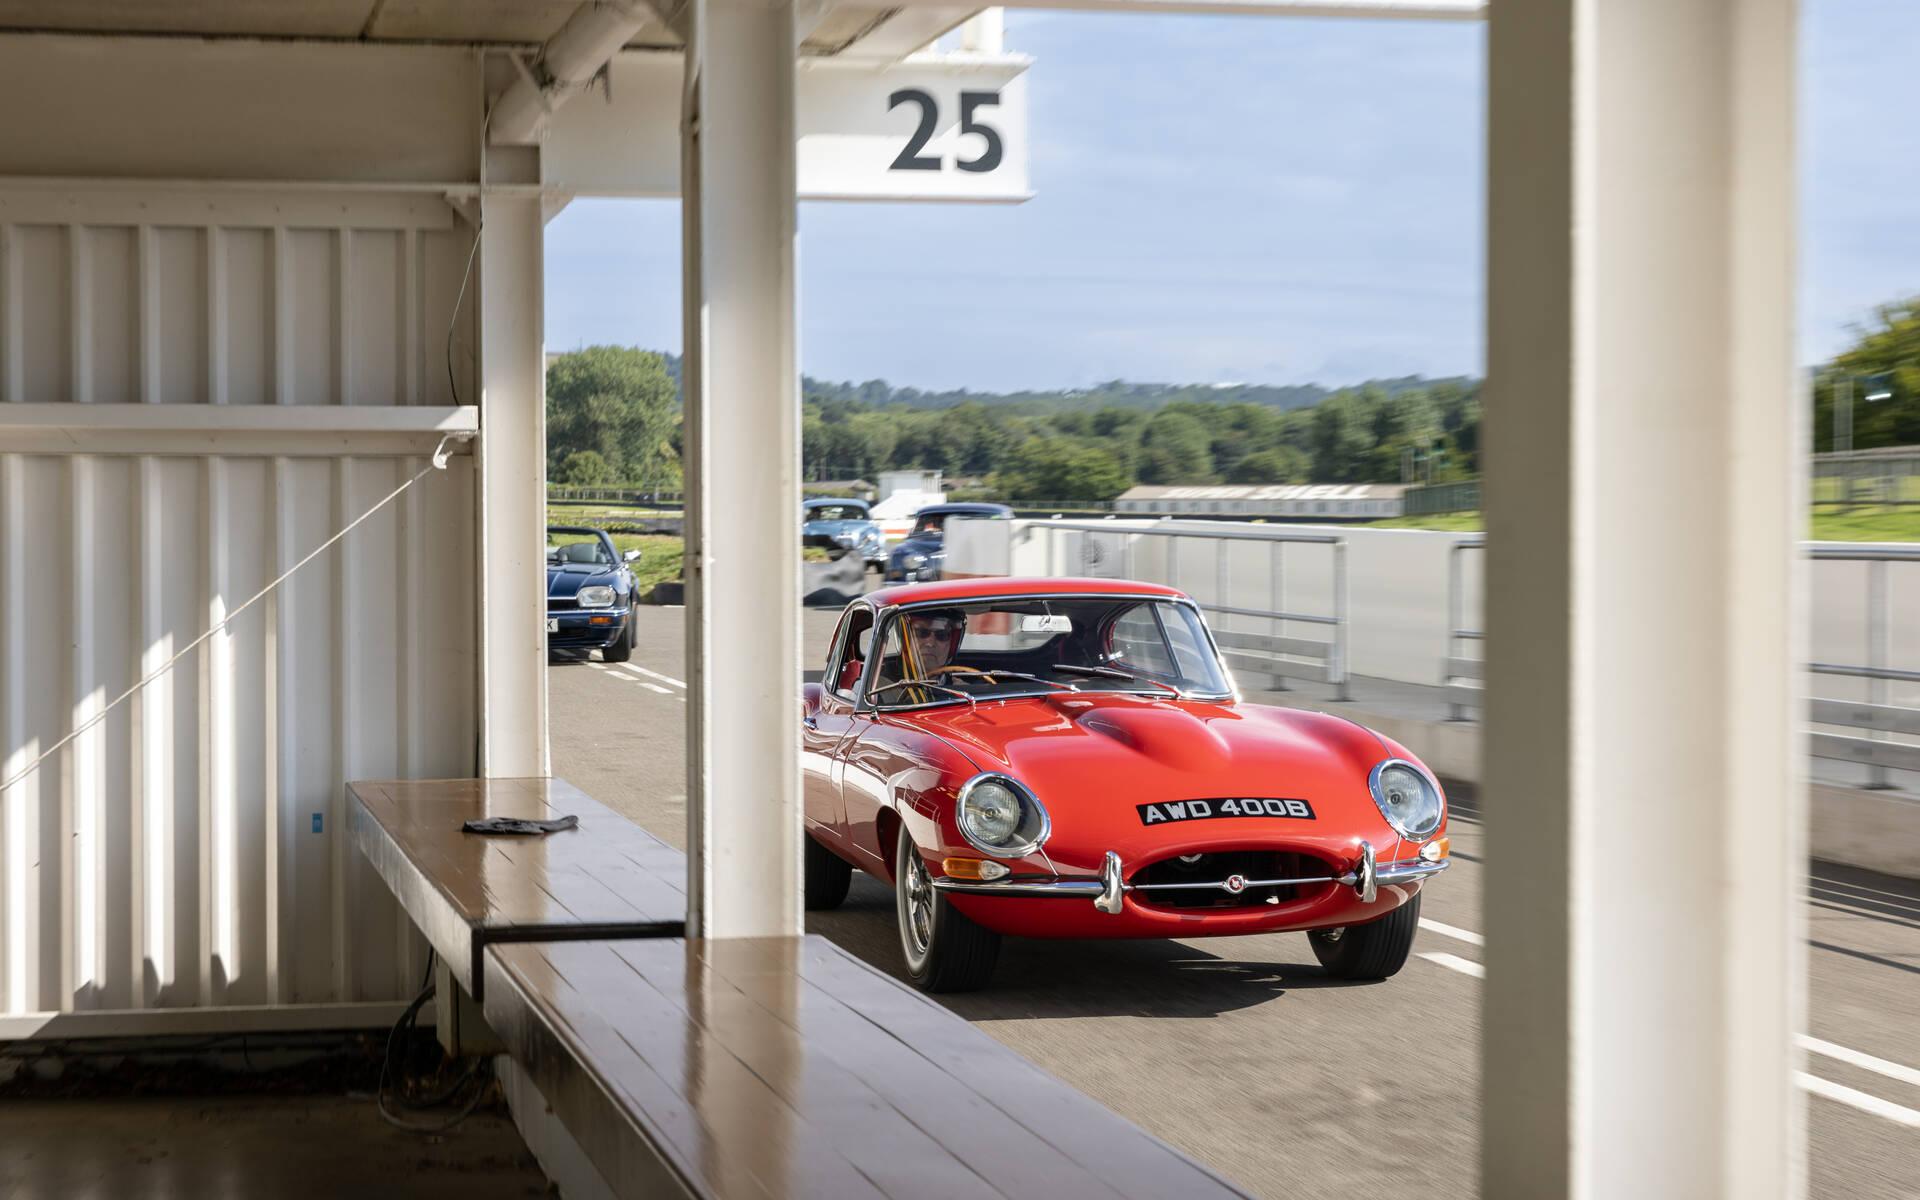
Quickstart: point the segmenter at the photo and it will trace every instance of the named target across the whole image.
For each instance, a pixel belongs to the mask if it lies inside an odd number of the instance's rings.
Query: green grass
[[[1920,542],[1920,507],[1854,506],[1819,504],[1812,508],[1807,536],[1812,540],[1848,541]],[[1369,528],[1434,530],[1452,532],[1483,532],[1482,514],[1477,512],[1394,518],[1369,523]]]
[[[1483,528],[1482,516],[1478,511],[1469,512],[1398,517],[1369,522],[1365,527],[1381,529],[1412,529],[1454,532],[1481,532]]]
[[[593,525],[608,522],[619,522],[657,516],[682,516],[682,510],[619,506],[595,502],[572,502],[550,503],[547,508],[549,522],[555,524],[578,524]]]
[[[617,550],[622,553],[629,549],[639,548],[643,554],[640,561],[632,565],[639,594],[643,601],[649,599],[655,583],[678,580],[682,577],[684,546],[684,538],[671,535],[644,535],[612,533],[611,537]]]

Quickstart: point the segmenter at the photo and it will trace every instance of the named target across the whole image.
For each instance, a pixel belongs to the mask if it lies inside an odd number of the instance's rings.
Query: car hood
[[[573,597],[581,587],[594,584],[613,585],[616,580],[617,570],[607,567],[582,564],[547,564],[547,596],[552,597]]]
[[[1173,701],[1116,693],[1062,693],[1048,697],[930,711],[909,718],[942,738],[983,770],[1004,771],[1028,785],[1047,805],[1057,836],[1082,831],[1098,836],[1140,829],[1136,805],[1204,798],[1247,797],[1307,799],[1316,815],[1312,833],[1394,838],[1367,790],[1371,767],[1394,753],[1378,736],[1351,721],[1309,711],[1240,704]],[[1212,832],[1233,822],[1195,822]]]
[[[939,552],[942,546],[942,538],[938,535],[922,534],[904,539],[895,546],[894,554],[913,552],[928,554]]]
[[[823,534],[831,536],[848,535],[859,535],[878,527],[874,522],[867,520],[814,520],[803,523],[803,534]]]

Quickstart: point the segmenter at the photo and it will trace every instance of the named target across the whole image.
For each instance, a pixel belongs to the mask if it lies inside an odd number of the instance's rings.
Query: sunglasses
[[[928,625],[921,625],[914,628],[911,635],[917,640],[923,640],[950,637],[956,628],[953,624],[944,622]]]

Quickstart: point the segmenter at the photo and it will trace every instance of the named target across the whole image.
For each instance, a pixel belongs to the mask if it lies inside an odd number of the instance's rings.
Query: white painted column
[[[543,326],[543,225],[539,198],[489,196],[485,201],[475,300],[479,304],[481,437],[478,452],[481,559],[481,611],[482,774],[489,777],[541,776],[548,774],[545,627],[545,450]]]
[[[710,938],[801,934],[799,758],[800,629],[799,546],[790,526],[799,502],[799,411],[795,321],[796,230],[794,10],[782,0],[693,0],[689,5],[689,73],[683,139],[685,357],[683,365],[687,538],[689,933]]]
[[[1790,1044],[1803,1019],[1804,748],[1797,677],[1805,627],[1797,544],[1805,517],[1805,416],[1792,365],[1795,0],[1507,0],[1490,8],[1485,801],[1487,844],[1483,1193],[1491,1197],[1753,1198],[1804,1193],[1804,1117]]]

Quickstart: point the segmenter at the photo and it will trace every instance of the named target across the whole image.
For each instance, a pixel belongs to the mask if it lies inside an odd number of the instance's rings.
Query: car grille
[[[1221,886],[1229,877],[1238,876],[1247,881],[1287,879],[1324,879],[1337,873],[1329,863],[1308,854],[1260,849],[1202,853],[1189,863],[1176,856],[1156,862],[1137,870],[1127,881],[1132,886],[1147,885],[1151,889],[1134,893],[1135,901],[1154,907],[1185,910],[1228,909],[1284,905],[1311,898],[1333,884],[1325,882],[1248,886],[1236,894]]]
[[[548,595],[547,600],[547,608],[549,612],[572,612],[578,609],[576,596],[560,596]]]

